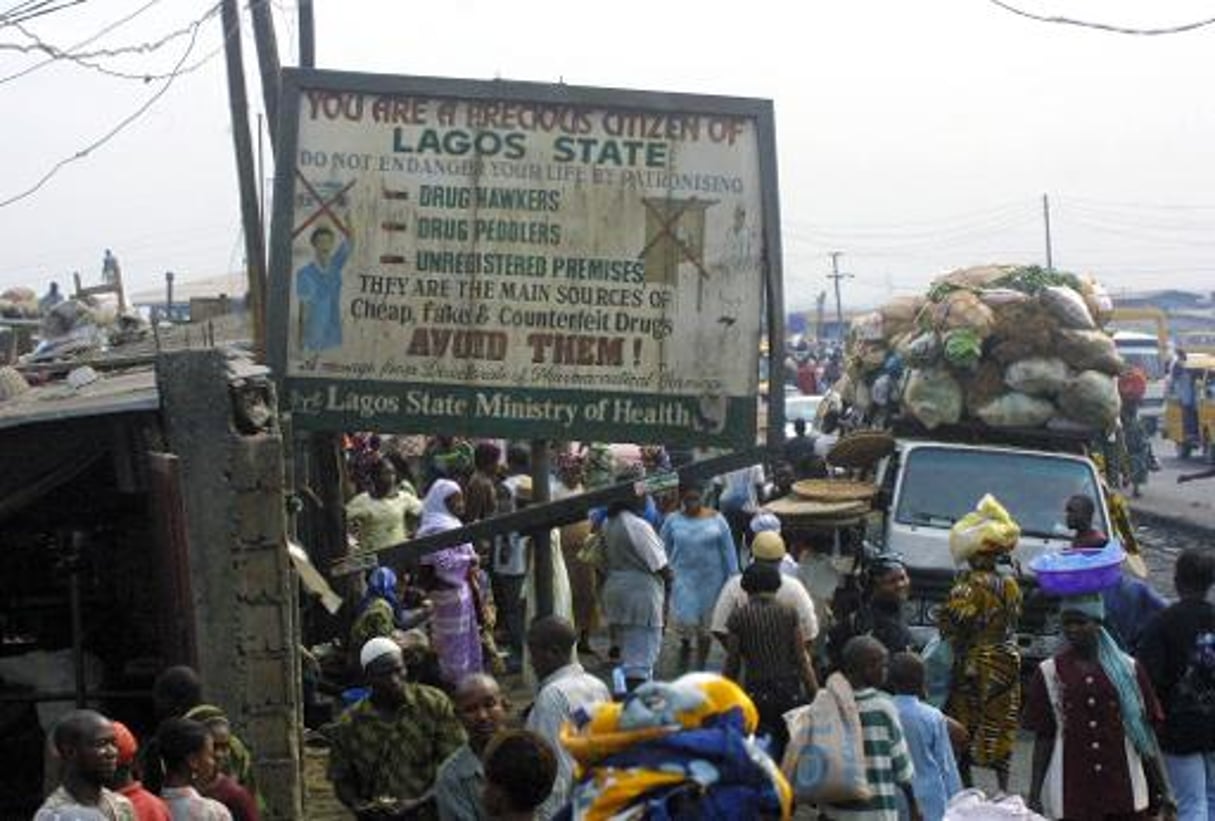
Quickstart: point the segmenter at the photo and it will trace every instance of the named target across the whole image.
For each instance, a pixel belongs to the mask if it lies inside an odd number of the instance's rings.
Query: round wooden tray
[[[893,452],[895,448],[895,439],[889,432],[876,430],[864,430],[851,433],[839,439],[827,454],[826,461],[834,466],[852,469],[865,469],[874,465],[882,458]]]
[[[878,487],[871,483],[851,480],[813,479],[806,479],[794,483],[792,488],[795,495],[804,499],[822,502],[846,502],[867,501],[877,494]]]
[[[810,517],[845,518],[865,513],[869,508],[868,502],[863,500],[821,500],[807,499],[794,494],[766,503],[763,508],[780,517]]]

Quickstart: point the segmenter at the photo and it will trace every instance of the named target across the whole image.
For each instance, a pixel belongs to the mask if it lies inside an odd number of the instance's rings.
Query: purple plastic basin
[[[1121,573],[1121,566],[1127,556],[1120,543],[1112,540],[1105,547],[1098,550],[1074,550],[1043,553],[1030,562],[1029,567],[1036,575],[1040,587],[1046,594],[1063,597],[1091,594],[1118,585]]]

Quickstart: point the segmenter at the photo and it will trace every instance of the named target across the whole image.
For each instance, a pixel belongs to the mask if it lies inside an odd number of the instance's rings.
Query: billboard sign
[[[289,71],[285,77],[272,241],[270,355],[297,428],[462,433],[500,437],[754,445],[764,282],[780,282],[772,105],[766,101],[531,84]]]

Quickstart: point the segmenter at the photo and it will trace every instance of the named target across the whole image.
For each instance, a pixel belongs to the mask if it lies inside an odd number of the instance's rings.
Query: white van
[[[911,578],[908,622],[917,645],[922,645],[936,634],[937,614],[952,585],[956,571],[948,545],[950,527],[973,508],[986,492],[994,495],[1021,526],[1021,540],[1011,558],[1025,594],[1025,604],[1017,640],[1025,660],[1046,658],[1054,651],[1059,635],[1057,602],[1038,593],[1027,563],[1043,550],[1069,546],[1071,534],[1066,526],[1064,509],[1067,499],[1074,494],[1086,494],[1096,501],[1095,527],[1110,533],[1108,509],[1094,465],[1084,456],[1058,452],[924,440],[900,440],[895,453],[886,460],[879,473],[884,525],[877,537],[883,550],[901,555]]]

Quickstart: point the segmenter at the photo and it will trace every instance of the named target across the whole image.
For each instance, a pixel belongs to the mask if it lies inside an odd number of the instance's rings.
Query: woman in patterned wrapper
[[[472,586],[478,561],[477,554],[469,542],[430,553],[421,559],[422,571],[429,576],[428,585],[433,603],[432,632],[434,648],[438,655],[443,679],[453,688],[469,674],[482,672],[481,640],[475,596]],[[416,535],[421,537],[463,527],[459,515],[463,510],[463,497],[458,483],[448,479],[440,479],[431,486],[424,500],[421,523]]]
[[[971,765],[994,769],[1000,791],[1008,792],[1011,757],[1018,729],[1020,705],[1020,657],[1015,634],[1021,611],[1022,595],[1019,585],[1011,575],[999,573],[996,566],[999,556],[1012,550],[1016,544],[1014,540],[1000,544],[990,541],[972,544],[966,553],[955,552],[955,559],[966,561],[968,567],[959,574],[942,609],[939,621],[941,637],[952,644],[955,659],[945,713],[965,726],[970,738],[969,748],[958,758],[959,769],[965,785],[972,786]]]

